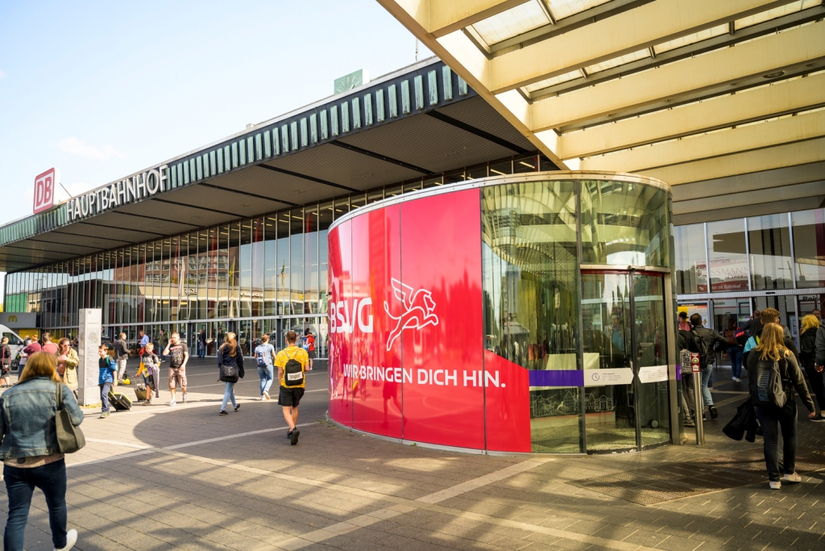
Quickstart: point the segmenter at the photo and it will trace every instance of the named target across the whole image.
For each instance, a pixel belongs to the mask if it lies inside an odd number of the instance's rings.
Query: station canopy
[[[212,226],[243,218],[349,196],[358,192],[430,177],[494,160],[537,154],[534,146],[456,74],[435,57],[267,122],[248,126],[243,132],[111,183],[45,211],[0,227],[0,271],[14,272]]]
[[[561,168],[628,172],[657,177],[674,187],[674,222],[679,225],[816,208],[825,205],[825,11],[822,0],[773,1],[735,0],[378,0],[385,8],[464,79],[533,144]]]

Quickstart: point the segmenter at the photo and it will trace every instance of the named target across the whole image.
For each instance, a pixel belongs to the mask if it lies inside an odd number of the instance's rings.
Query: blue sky
[[[415,38],[374,0],[236,0],[232,1],[148,0],[137,2],[4,0],[0,5],[0,188],[3,192],[0,225],[31,214],[34,177],[52,167],[60,168],[62,184],[73,194],[110,182],[244,129],[246,123],[261,122],[331,95],[334,79],[363,67],[375,78],[415,62]],[[421,45],[419,59],[433,55]],[[61,188],[57,200],[69,198]]]

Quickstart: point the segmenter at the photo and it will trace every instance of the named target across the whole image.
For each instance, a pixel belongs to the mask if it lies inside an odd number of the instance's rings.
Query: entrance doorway
[[[635,271],[598,271],[582,270],[584,339],[585,423],[587,452],[594,452],[641,449],[670,441],[667,347],[667,323],[674,322],[665,318],[664,278],[660,273]]]

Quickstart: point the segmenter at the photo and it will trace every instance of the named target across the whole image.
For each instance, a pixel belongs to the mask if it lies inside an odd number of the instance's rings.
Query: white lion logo
[[[398,316],[394,316],[390,311],[389,305],[385,300],[384,308],[388,316],[397,322],[396,327],[391,331],[387,343],[387,351],[391,350],[392,345],[401,334],[404,329],[411,328],[419,330],[428,325],[436,326],[440,322],[434,312],[436,305],[429,290],[423,289],[416,290],[400,281],[393,278],[391,282],[395,298],[403,304],[405,310]]]

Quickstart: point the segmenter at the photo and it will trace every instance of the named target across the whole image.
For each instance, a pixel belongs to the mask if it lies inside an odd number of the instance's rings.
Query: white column
[[[101,343],[101,327],[102,309],[79,309],[79,315],[78,354],[79,358],[78,375],[78,393],[80,405],[85,406],[100,404],[100,396],[98,384],[99,362],[98,348]]]

